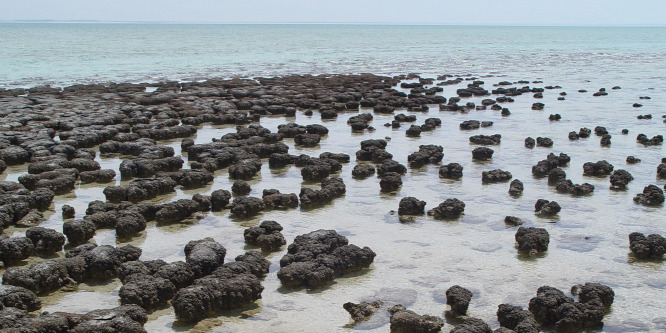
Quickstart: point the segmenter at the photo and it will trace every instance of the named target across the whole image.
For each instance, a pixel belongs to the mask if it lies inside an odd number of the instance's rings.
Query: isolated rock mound
[[[520,227],[515,235],[515,239],[518,245],[519,251],[525,254],[534,255],[538,253],[547,251],[549,243],[549,234],[545,229],[541,228],[532,228]]]
[[[412,333],[423,333],[440,332],[444,324],[443,320],[438,317],[426,315],[419,315],[411,310],[407,310],[403,305],[399,304],[392,307],[388,310],[391,315],[390,318],[390,326],[391,332]]]
[[[650,258],[661,259],[666,252],[666,239],[660,235],[656,234],[651,234],[646,237],[644,234],[636,232],[629,234],[630,247],[631,251],[637,258],[642,259]]]
[[[428,211],[428,215],[430,215],[437,219],[453,219],[459,217],[464,211],[465,203],[460,200],[456,198],[448,199],[441,203],[435,208]]]

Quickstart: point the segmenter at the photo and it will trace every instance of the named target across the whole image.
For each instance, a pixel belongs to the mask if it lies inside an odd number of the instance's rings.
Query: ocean
[[[418,125],[427,117],[441,118],[442,126],[417,138],[406,137],[405,128],[384,127],[395,115],[374,113],[373,132],[352,132],[345,121],[361,112],[372,113],[370,108],[340,112],[336,120],[321,119],[317,111],[311,117],[299,110],[294,117],[274,116],[262,117],[259,124],[275,132],[281,123],[323,124],[331,130],[316,148],[304,148],[285,138],[290,154],[316,156],[325,151],[350,154],[352,161],[339,172],[347,187],[345,195],[318,209],[269,210],[252,219],[236,219],[226,211],[209,213],[197,222],[166,224],[149,222],[147,229],[129,240],[117,239],[114,230],[98,230],[93,240],[99,245],[137,245],[143,249],[141,260],[185,261],[183,248],[189,240],[213,237],[227,248],[227,262],[251,248],[244,244],[243,230],[264,220],[279,221],[288,244],[297,236],[318,229],[335,229],[355,245],[371,247],[378,255],[370,269],[349,274],[322,288],[284,288],[276,276],[285,248],[265,256],[273,264],[263,281],[262,299],[245,308],[226,312],[192,325],[178,322],[170,305],[149,312],[147,332],[211,331],[216,332],[388,332],[389,313],[377,313],[372,320],[353,326],[343,303],[378,300],[400,303],[418,313],[444,317],[447,289],[456,283],[474,292],[468,313],[497,329],[497,305],[507,303],[526,307],[538,288],[546,284],[568,293],[571,286],[588,282],[606,283],[615,290],[615,302],[604,320],[604,327],[589,332],[666,332],[666,266],[659,260],[640,261],[629,254],[629,232],[666,234],[664,206],[649,207],[635,204],[632,198],[650,183],[663,188],[666,181],[655,177],[655,171],[666,151],[662,145],[646,147],[636,142],[636,136],[666,134],[662,117],[666,114],[666,28],[308,25],[43,24],[0,24],[0,88],[11,88],[117,82],[195,81],[216,78],[283,76],[293,74],[342,74],[369,73],[387,75],[414,73],[433,78],[445,74],[477,78],[490,90],[501,81],[528,80],[531,87],[561,86],[544,91],[542,100],[526,94],[505,105],[513,113],[505,118],[495,111],[446,112],[431,104],[427,112],[394,111],[418,116]],[[360,140],[390,138],[387,149],[397,161],[407,166],[407,157],[425,143],[444,146],[443,164],[458,162],[464,167],[462,180],[439,179],[437,165],[408,169],[398,193],[380,193],[377,177],[356,180],[351,174]],[[102,283],[82,283],[75,292],[58,291],[42,296],[43,310],[81,312],[118,306],[121,283],[116,279]],[[543,178],[533,177],[530,167],[551,153],[567,153],[572,161],[564,169],[574,184],[589,183],[595,186],[594,194],[578,197],[560,193]],[[450,197],[466,202],[465,215],[452,221],[438,221],[424,215],[404,224],[391,212],[406,195],[426,201],[429,210]],[[92,200],[104,200],[103,187],[129,183],[118,178],[110,184],[77,184],[75,191],[56,197],[41,226],[62,230],[61,207],[66,204],[74,206],[80,219]],[[275,188],[284,193],[298,193],[302,187],[319,187],[303,181],[298,166],[272,169],[265,165],[250,182],[251,196],[261,197],[263,189]],[[507,214],[525,219],[525,225],[544,228],[551,234],[548,252],[536,257],[519,256],[513,242],[516,229],[503,224]],[[608,177],[583,177],[583,163],[607,160],[616,168],[630,171],[634,178],[625,191],[610,190]],[[173,201],[232,187],[226,169],[214,172],[215,180],[202,188],[177,190],[150,202]],[[470,135],[502,134],[491,161],[472,161]],[[482,184],[481,172],[493,169],[507,170],[526,185],[522,197],[508,196],[508,183]],[[202,144],[236,131],[235,125],[200,124],[194,142]],[[612,136],[612,146],[601,148],[598,136],[571,141],[568,132],[604,125]],[[557,201],[563,209],[556,217],[546,218],[534,214],[534,203],[541,198]],[[525,137],[552,137],[554,147],[524,148]],[[462,132],[458,124],[471,119],[495,122],[491,127]],[[0,179],[14,181],[27,172],[27,164],[7,168]],[[103,169],[118,170],[123,157],[96,156]],[[173,148],[189,168],[191,164],[178,139],[157,142]],[[470,81],[464,81],[437,93],[449,98]],[[22,236],[25,228],[9,227],[4,234]],[[625,162],[630,154],[643,160],[631,166]],[[534,102],[546,103],[543,112],[530,109]],[[462,102],[476,102],[495,96],[463,98]],[[602,87],[609,92],[608,96],[591,96]],[[561,121],[549,121],[549,114],[561,114]],[[444,332],[457,323],[448,320]],[[45,259],[32,256],[28,263]],[[636,119],[650,113],[652,119]]]
[[[605,83],[620,79],[640,82],[662,82],[666,76],[666,28],[564,27],[510,27],[323,25],[216,25],[82,24],[0,24],[0,88],[42,85],[64,86],[78,83],[121,82],[151,82],[167,80],[197,80],[215,77],[246,77],[294,74],[349,73],[401,74],[413,72],[439,74],[468,74],[481,75],[490,73],[561,79],[596,80]]]

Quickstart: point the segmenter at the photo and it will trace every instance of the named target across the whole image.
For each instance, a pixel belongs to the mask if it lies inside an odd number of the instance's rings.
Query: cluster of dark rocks
[[[449,288],[446,292],[446,301],[450,308],[445,314],[456,326],[449,332],[462,333],[538,333],[543,329],[566,333],[598,328],[602,326],[603,318],[614,301],[615,293],[610,287],[597,283],[587,283],[583,285],[576,285],[571,288],[571,293],[579,299],[577,301],[555,288],[547,286],[538,287],[537,295],[531,299],[527,310],[522,307],[505,303],[499,305],[496,314],[501,327],[493,331],[488,324],[478,318],[467,316],[468,309],[473,293],[467,289],[456,285]],[[385,309],[390,315],[390,327],[392,332],[410,332],[423,333],[440,332],[445,323],[441,317],[426,315],[420,315],[400,304],[391,305],[379,300],[372,302],[361,302],[357,304],[350,302],[346,303],[342,306],[351,316],[355,324],[369,319],[379,311]]]
[[[148,319],[146,311],[137,305],[124,305],[110,309],[101,309],[92,311],[85,314],[79,314],[63,312],[59,312],[49,313],[45,312],[36,317],[29,316],[25,309],[9,306],[5,307],[0,310],[0,329],[8,331],[17,332],[29,331],[32,332],[71,332],[75,333],[94,332],[114,332],[145,333],[144,325]]]
[[[570,158],[567,154],[561,153],[557,155],[550,153],[545,160],[538,161],[536,165],[532,166],[532,174],[537,177],[543,177],[548,176],[553,169],[560,167],[566,166],[570,162]]]
[[[663,204],[665,200],[664,193],[662,189],[655,185],[649,185],[644,188],[643,192],[636,195],[633,199],[634,202],[640,204],[650,206],[654,206]]]
[[[348,242],[347,238],[332,230],[325,230],[321,229],[307,234],[297,236],[288,247],[288,252],[280,260],[280,268],[277,275],[283,285],[292,287],[297,286],[318,287],[333,281],[337,276],[368,267],[373,261],[376,254],[368,247],[361,248]]]
[[[656,234],[651,234],[646,237],[644,234],[636,232],[629,234],[630,248],[631,252],[638,258],[641,259],[650,258],[661,259],[666,252],[666,239],[660,235]]]
[[[330,201],[346,193],[342,178],[330,178],[350,161],[350,155],[326,152],[317,157],[290,154],[285,138],[302,147],[316,147],[330,132],[324,125],[281,124],[275,133],[255,123],[263,116],[294,116],[298,108],[308,117],[316,110],[323,120],[336,118],[339,113],[366,107],[379,114],[392,114],[395,110],[428,111],[428,105],[438,105],[441,111],[465,112],[489,108],[507,116],[512,112],[501,105],[524,93],[542,99],[545,88],[507,87],[515,83],[502,81],[491,92],[482,87],[485,82],[475,79],[449,99],[436,95],[442,88],[417,75],[389,77],[366,74],[305,76],[161,83],[153,94],[145,92],[146,84],[103,84],[54,88],[46,87],[0,92],[10,99],[0,121],[0,174],[9,166],[27,164],[27,172],[15,182],[0,182],[0,226],[37,226],[56,195],[73,191],[78,183],[108,183],[117,176],[114,170],[100,168],[94,146],[101,156],[122,156],[119,175],[129,183],[103,189],[108,202],[91,201],[83,219],[76,219],[73,207],[63,205],[63,233],[40,227],[29,228],[25,237],[0,237],[0,261],[8,266],[34,255],[61,252],[66,237],[72,246],[88,242],[99,228],[114,228],[118,237],[132,237],[146,228],[147,222],[174,223],[228,208],[235,217],[248,218],[268,209],[310,208]],[[171,300],[179,320],[195,321],[220,310],[241,307],[261,297],[259,278],[268,272],[269,263],[257,252],[249,252],[224,265],[225,248],[210,238],[191,242],[185,248],[186,262],[139,261],[140,249],[130,246],[116,248],[86,244],[71,249],[64,259],[46,260],[25,268],[8,268],[4,275],[0,301],[3,305],[0,328],[61,326],[62,330],[83,331],[92,327],[114,327],[124,332],[142,331],[146,312],[132,305],[80,315],[60,313],[29,317],[24,312],[38,310],[38,299],[31,293],[48,291],[89,280],[119,277],[124,284],[119,295],[122,302],[152,309]],[[369,266],[375,255],[369,248],[358,248],[333,231],[321,230],[297,237],[282,260],[279,277],[285,285],[321,286],[338,275]],[[565,331],[595,326],[601,321],[599,304],[609,306],[607,291],[601,286],[580,286],[579,302],[565,300],[550,289],[536,295],[557,299],[559,309],[534,310],[544,317],[518,307],[501,305],[497,315],[503,327],[521,332],[535,332],[541,324]],[[363,140],[357,158],[352,174],[356,179],[378,174],[382,191],[393,192],[400,188],[407,168],[386,151],[387,140]],[[321,183],[321,189],[302,188],[299,194],[284,194],[275,189],[265,189],[261,198],[248,197],[252,190],[245,181],[257,177],[266,158],[271,168],[298,166],[305,181]],[[571,160],[566,154],[550,155],[532,168],[533,175],[547,178],[559,192],[581,195],[594,191],[592,184],[573,184],[562,168]],[[212,183],[215,171],[227,168],[234,185],[235,199],[227,189],[160,204],[142,202],[176,191],[176,187],[197,188]],[[440,318],[419,315],[398,304],[390,309],[393,331],[439,331],[444,323]],[[265,221],[245,231],[245,242],[271,252],[286,244],[278,222]],[[616,170],[606,161],[584,163],[584,176],[610,176],[611,188],[622,189],[634,178],[625,170]],[[521,253],[545,252],[549,239],[545,229],[520,228],[515,236]],[[638,258],[663,256],[663,237],[630,234],[631,249]],[[406,158],[411,168],[442,162],[443,148],[437,145],[422,145]],[[235,132],[198,145],[191,139],[200,125],[206,124],[236,124]],[[451,198],[427,212],[438,219],[456,218],[464,212],[465,203]],[[447,290],[447,301],[456,315],[465,314],[472,294],[464,288]],[[664,202],[663,190],[652,184],[634,198],[637,203],[655,206]],[[422,215],[427,203],[411,196],[400,200],[399,215]],[[488,325],[475,318],[465,318],[452,332],[490,332]],[[359,113],[347,121],[353,131],[372,130],[372,113]],[[441,125],[440,118],[429,118],[421,125],[411,125],[404,133],[414,138]],[[538,215],[553,216],[561,210],[557,202],[540,199],[534,207]],[[169,146],[159,145],[157,140],[182,139],[181,146],[192,167],[183,170],[184,160]],[[440,178],[461,179],[463,166],[450,163],[439,168]],[[498,169],[482,173],[483,182],[509,181],[512,174]],[[501,134],[471,136],[470,143],[487,146],[499,144]],[[375,302],[351,306],[360,318],[385,305]],[[525,138],[525,147],[553,147],[552,138]],[[491,160],[494,150],[479,146],[472,151],[473,160]],[[494,125],[491,121],[468,120],[460,124],[460,129],[471,130]],[[661,145],[664,137],[639,134],[636,141],[646,146]],[[388,126],[395,127],[418,120],[414,115],[397,114]],[[604,126],[594,128],[602,146],[610,146],[611,135]],[[585,128],[569,133],[570,140],[590,137],[592,130]],[[460,84],[465,79],[442,76],[438,85]],[[514,196],[523,192],[523,184],[515,179],[508,190]],[[503,95],[484,99],[479,106],[460,97]],[[657,177],[666,179],[666,162],[657,166]],[[402,79],[420,79],[399,85],[410,93],[394,89]],[[533,110],[544,110],[545,103],[533,103]],[[608,94],[602,87],[594,96]],[[548,119],[559,120],[562,116],[555,114]],[[627,164],[641,161],[627,158]],[[520,225],[515,217],[510,224]]]
[[[10,267],[3,273],[3,284],[12,285],[25,288],[38,293],[56,290],[68,285],[73,285],[90,280],[106,280],[115,277],[118,269],[122,263],[138,259],[141,254],[141,249],[130,245],[116,248],[111,246],[97,246],[93,244],[85,244],[68,251],[65,258],[42,261],[31,265],[27,268],[20,268]]]
[[[244,239],[247,244],[258,246],[264,251],[275,251],[284,245],[286,245],[286,241],[281,232],[283,228],[280,224],[275,221],[264,221],[258,226],[254,226],[244,230]]]

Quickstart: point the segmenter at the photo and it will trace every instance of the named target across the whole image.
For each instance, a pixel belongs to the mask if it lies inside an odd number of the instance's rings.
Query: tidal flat
[[[611,287],[616,297],[603,318],[602,332],[657,331],[666,330],[663,257],[640,260],[629,249],[629,233],[665,234],[663,204],[634,198],[650,184],[663,190],[666,180],[660,173],[666,155],[659,137],[664,131],[663,88],[646,86],[600,85],[592,81],[550,81],[546,78],[499,75],[414,75],[380,76],[367,74],[306,76],[138,84],[104,84],[0,91],[0,155],[7,166],[1,174],[4,234],[12,238],[24,237],[28,228],[36,225],[62,232],[65,222],[91,221],[95,235],[80,243],[119,248],[130,245],[140,249],[140,261],[188,262],[186,244],[209,237],[225,249],[224,263],[260,247],[246,244],[244,231],[267,220],[279,222],[287,245],[259,254],[271,265],[256,279],[263,289],[259,299],[245,300],[203,315],[207,318],[188,322],[179,319],[166,296],[147,309],[146,331],[212,331],[216,332],[389,330],[390,315],[384,308],[367,320],[354,325],[343,303],[380,300],[388,305],[401,304],[416,313],[442,317],[445,332],[461,323],[444,315],[447,308],[446,290],[457,284],[473,292],[467,314],[499,329],[497,306],[506,303],[526,308],[541,286],[552,286],[571,296],[570,287],[591,282]],[[376,255],[370,265],[334,273],[335,277],[315,286],[286,286],[278,276],[280,262],[297,236],[322,229],[335,231],[353,244],[371,249]],[[82,313],[121,305],[120,259],[115,259],[108,274],[93,274],[88,260],[82,269],[89,275],[36,290],[42,311]],[[504,223],[506,215],[518,217],[525,227],[544,228],[550,236],[547,250],[536,254],[520,253],[515,238],[518,227]],[[4,255],[5,272],[50,260],[61,260],[76,246],[70,240],[60,250],[42,254],[33,249],[18,257]],[[382,191],[382,175],[353,176],[355,165],[369,164],[379,172],[386,160],[395,160],[401,184]],[[567,188],[532,169],[550,154],[566,154],[571,160],[558,166],[572,186]],[[439,220],[425,212],[454,197],[465,203],[463,214]],[[425,145],[441,146],[443,156],[420,165],[408,157]],[[303,189],[321,190],[322,179],[341,178],[345,193],[308,195]],[[266,205],[264,189],[297,196],[299,205]],[[399,215],[400,200],[410,196],[426,202],[422,214]],[[536,214],[535,204],[539,198],[557,202],[562,209],[554,215]],[[365,140],[385,140],[384,153],[359,154]],[[611,186],[611,174],[623,168],[634,178],[623,187]],[[136,190],[136,179],[150,179],[162,183],[161,191]],[[440,168],[454,162],[462,166],[462,177],[442,177]],[[610,162],[612,172],[585,172],[585,163]],[[492,149],[491,159],[475,160],[472,152],[482,146]],[[483,181],[483,171],[509,171],[496,182]],[[228,203],[215,208],[214,191],[229,191]],[[230,193],[238,178],[251,187],[245,195]],[[82,173],[114,170],[111,181],[98,174],[86,174],[94,182],[83,182]],[[525,189],[518,195],[509,194],[509,183],[519,178]],[[326,153],[349,155],[349,161],[326,162]],[[244,197],[257,198],[257,207],[241,207]],[[74,218],[62,218],[65,204],[74,208]],[[575,192],[575,184],[591,184],[593,191]],[[47,205],[36,205],[35,192],[48,199]],[[536,140],[534,147],[525,147],[528,136]],[[637,163],[627,163],[629,155],[641,160]],[[26,206],[9,209],[23,199]],[[211,274],[204,269],[199,279]]]

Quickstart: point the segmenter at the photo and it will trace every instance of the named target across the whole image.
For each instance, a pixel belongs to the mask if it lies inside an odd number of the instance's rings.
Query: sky
[[[432,24],[455,25],[520,25],[627,26],[666,26],[666,0],[553,0],[549,1],[529,0],[422,0],[415,1],[381,0],[338,0],[328,1],[306,0],[159,0],[117,0],[113,1],[87,0],[0,0],[0,21],[44,20],[65,21],[217,23],[353,23],[376,24]]]

